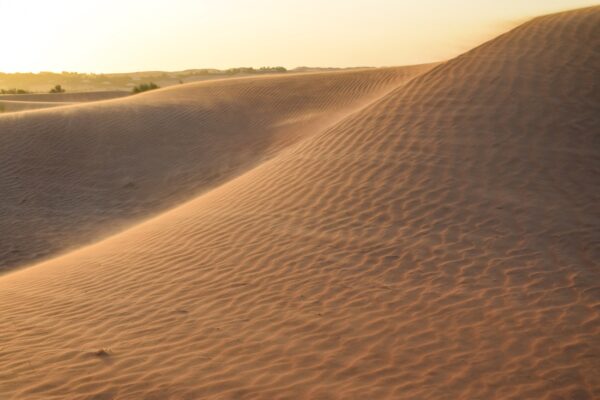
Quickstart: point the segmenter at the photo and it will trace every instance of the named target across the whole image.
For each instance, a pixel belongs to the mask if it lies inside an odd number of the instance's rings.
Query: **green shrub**
[[[160,87],[159,86],[152,82],[148,83],[145,83],[138,85],[133,88],[133,93],[139,93],[151,90],[157,89]]]
[[[49,93],[64,93],[66,90],[61,87],[63,86],[59,85],[56,85],[55,87],[51,89]]]

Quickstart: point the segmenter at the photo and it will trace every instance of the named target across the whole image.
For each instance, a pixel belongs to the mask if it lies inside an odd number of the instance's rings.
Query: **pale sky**
[[[444,60],[457,55],[537,15],[596,4],[597,1],[571,0],[101,0],[0,0],[0,37],[1,41],[0,72],[76,71],[81,72],[122,72],[146,70],[179,70],[195,68],[224,68],[244,66],[311,66],[332,67],[404,65]]]

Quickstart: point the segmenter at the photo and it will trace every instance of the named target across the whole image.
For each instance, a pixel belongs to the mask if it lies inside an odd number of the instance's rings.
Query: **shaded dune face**
[[[39,109],[48,108],[85,102],[99,101],[128,96],[131,93],[123,91],[104,91],[100,92],[63,93],[26,94],[12,95],[0,95],[0,113],[14,112]]]
[[[22,111],[39,109],[56,107],[66,105],[74,104],[75,103],[52,101],[53,102],[33,101],[11,100],[4,100],[0,99],[0,113]]]
[[[361,71],[239,79],[179,86],[118,100],[57,109],[0,116],[0,237],[0,270],[22,265],[90,242],[197,195],[275,154],[281,149],[305,137],[316,134],[365,104],[381,96],[431,66],[416,66]]]
[[[600,101],[597,90],[600,6],[539,18],[413,79],[326,128],[296,139],[272,158],[187,203],[96,244],[0,278],[0,338],[5,347],[0,352],[0,392],[16,399],[71,394],[73,398],[202,398],[547,399],[600,397],[600,283],[598,238],[600,182]],[[182,124],[165,143],[177,143]],[[150,106],[164,94],[144,98]],[[170,124],[185,118],[185,106]]]

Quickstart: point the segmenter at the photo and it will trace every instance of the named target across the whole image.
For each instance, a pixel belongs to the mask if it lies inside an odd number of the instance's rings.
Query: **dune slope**
[[[8,94],[0,95],[0,100],[15,101],[40,102],[46,103],[55,102],[59,102],[63,103],[68,102],[88,102],[104,100],[123,97],[130,95],[131,93],[127,91],[90,91],[88,92],[77,92],[55,93],[42,93],[20,94]]]
[[[58,93],[30,94],[8,95],[0,95],[0,114],[4,113],[30,110],[48,108],[85,102],[99,101],[128,96],[131,92],[119,91],[104,91],[100,92]]]
[[[360,71],[235,79],[183,85],[120,99],[40,111],[0,116],[0,237],[0,270],[18,266],[78,247],[182,202],[262,161],[300,139],[317,133],[414,76],[432,67],[428,65]]]
[[[473,399],[590,399],[600,397],[600,284],[598,235],[600,188],[599,104],[596,75],[600,61],[597,44],[600,6],[538,18],[422,75],[328,129],[299,141],[268,161],[181,206],[99,243],[0,278],[0,365],[0,393],[9,398],[148,398]]]
[[[6,100],[0,100],[0,113],[9,112],[13,112],[29,110],[48,108],[61,106],[65,105],[69,105],[74,104],[69,102],[59,102],[55,101],[51,102],[35,101]]]

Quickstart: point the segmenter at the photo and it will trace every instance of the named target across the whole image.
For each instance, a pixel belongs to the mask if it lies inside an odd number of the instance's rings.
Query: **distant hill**
[[[290,71],[293,72],[326,72],[333,71],[348,70],[365,69],[376,68],[374,67],[350,67],[346,68],[332,67],[319,67],[299,66]]]
[[[122,90],[130,90],[141,82],[151,81],[162,87],[183,83],[215,79],[234,76],[243,76],[261,74],[276,74],[289,72],[283,67],[264,67],[260,68],[242,67],[224,70],[212,69],[193,69],[173,72],[155,71],[147,71],[127,73],[101,74],[92,74],[72,72],[55,73],[51,72],[29,73],[0,73],[0,89],[8,90],[13,89],[20,89],[31,92],[47,92],[56,85],[60,85],[69,92],[77,91]]]

